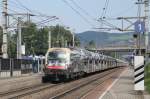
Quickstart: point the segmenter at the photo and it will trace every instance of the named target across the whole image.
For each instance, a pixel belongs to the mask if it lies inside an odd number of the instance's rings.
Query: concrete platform
[[[41,84],[41,78],[42,74],[32,74],[28,75],[25,75],[17,77],[18,76],[14,77],[10,77],[0,78],[0,93],[3,92],[8,91],[19,88],[30,86],[38,84]]]
[[[10,72],[0,72],[0,78],[3,77],[10,77],[11,73],[10,75]]]
[[[145,93],[147,92],[140,92],[134,91],[134,70],[130,68],[127,68],[120,76],[120,77],[115,80],[99,98],[100,99],[150,99],[150,95],[148,94]]]
[[[13,74],[11,74],[15,77],[17,77],[21,76],[21,71],[13,71]]]

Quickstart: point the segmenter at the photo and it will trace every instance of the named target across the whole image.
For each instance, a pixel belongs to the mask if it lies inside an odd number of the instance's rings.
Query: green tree
[[[41,28],[37,28],[36,24],[32,23],[25,22],[24,25],[28,26],[24,28],[22,28],[22,44],[25,44],[26,51],[26,55],[32,55],[34,54],[39,55],[43,54],[44,56],[48,48],[48,32],[51,31],[52,45],[54,47],[58,46],[58,45],[60,46],[61,44],[61,47],[65,47],[66,43],[71,46],[72,42],[72,35],[70,31],[66,29],[62,26],[59,25],[47,27]],[[14,35],[9,35],[7,36],[11,39],[9,39],[9,52],[10,56],[15,57],[16,55],[16,50],[17,34],[12,34]],[[75,45],[78,46],[80,45],[80,42],[78,38],[76,36],[75,39]]]
[[[75,46],[80,47],[80,43],[81,44],[79,39],[76,35],[75,38]]]
[[[22,43],[25,44],[26,50],[26,54],[28,55],[35,54],[35,48],[36,40],[37,28],[35,24],[34,23],[30,23],[27,22],[23,24],[27,26],[28,27],[22,28]]]
[[[43,54],[44,56],[48,48],[48,32],[51,31],[52,45],[54,47],[58,46],[65,47],[66,44],[70,45],[71,47],[72,43],[72,37],[73,37],[70,31],[66,29],[62,26],[59,25],[47,27],[41,28],[37,28],[36,24],[27,22],[25,22],[24,25],[28,27],[26,27],[22,28],[22,44],[25,44],[26,51],[26,55],[37,54],[35,55],[40,55]],[[12,58],[16,57],[17,43],[17,34],[12,34],[8,33],[8,51],[9,57],[13,57]],[[78,46],[80,45],[80,42],[78,38],[76,36],[75,39],[75,45]],[[2,29],[0,26],[0,45],[2,45]]]
[[[17,40],[17,35],[15,34],[8,33],[8,54],[10,58],[15,58],[17,53],[17,42],[16,44]]]
[[[50,28],[51,32],[52,36],[51,34],[52,38],[52,45],[53,47],[60,46],[65,47],[66,43],[67,43],[68,46],[72,46],[73,38],[73,36],[70,30],[65,29],[63,26],[57,25],[55,26],[51,26]],[[75,36],[75,46],[79,46],[80,44],[80,43],[79,39]]]
[[[94,40],[90,40],[92,41],[89,41],[85,48],[88,49],[95,49],[96,48],[96,44],[95,44]]]
[[[49,29],[47,28],[41,28],[37,30],[35,37],[36,40],[35,41],[34,50],[37,55],[39,55],[43,54],[43,56],[46,52],[48,48],[48,33]]]

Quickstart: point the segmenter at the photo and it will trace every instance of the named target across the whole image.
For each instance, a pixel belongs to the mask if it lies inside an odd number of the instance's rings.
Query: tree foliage
[[[96,48],[96,44],[95,44],[94,40],[90,40],[92,41],[89,41],[85,48],[87,49],[91,49]]]
[[[37,28],[36,24],[32,23],[25,22],[24,25],[28,26],[23,28],[22,29],[22,44],[25,45],[26,55],[34,55],[32,54],[41,55],[45,55],[46,52],[48,48],[48,32],[51,31],[51,43],[52,47],[63,47],[72,46],[73,39],[72,41],[72,39],[73,37],[70,31],[66,29],[62,26],[59,25],[47,27],[41,28]],[[16,34],[9,34],[8,32],[8,51],[9,57],[16,57],[17,51],[17,32],[16,30]],[[75,46],[80,46],[80,42],[78,38],[75,35]],[[2,45],[2,29],[0,26],[0,45]]]
[[[68,46],[72,46],[73,42],[73,34],[71,33],[72,32],[66,29],[62,26],[57,25],[55,26],[51,26],[50,28],[52,39],[52,46],[54,47],[58,47],[56,46],[61,47],[59,46],[63,47]],[[79,46],[80,44],[80,43],[79,39],[75,36],[75,46]]]
[[[38,31],[35,24],[33,23],[31,23],[27,24],[29,23],[25,23],[23,24],[27,26],[28,27],[22,28],[22,43],[25,44],[26,50],[26,54],[28,55],[36,53],[35,52],[36,37],[36,35]]]
[[[35,24],[34,23],[30,23],[27,28],[23,28],[22,31],[22,35],[23,41],[21,41],[25,44],[26,48],[26,54],[29,55],[33,54],[40,55],[42,54],[43,55],[45,54],[48,48],[48,32],[51,31],[51,43],[52,47],[66,47],[66,43],[67,44],[71,46],[72,46],[72,35],[70,31],[65,29],[64,27],[59,25],[47,27],[41,28],[37,28]],[[78,46],[80,45],[79,39],[76,36],[75,38],[75,43],[76,41],[75,45]],[[26,22],[25,24],[27,24]]]
[[[42,28],[37,28],[36,24],[27,22],[25,22],[24,25],[28,27],[26,27],[22,28],[22,45],[25,45],[26,55],[34,55],[32,54],[39,55],[45,55],[45,54],[48,49],[48,34],[50,30],[51,32],[51,43],[52,47],[63,47],[72,46],[72,37],[73,37],[70,31],[66,29],[62,26],[59,25],[46,27]],[[17,53],[17,30],[15,34],[8,33],[8,51],[9,57],[15,58]],[[78,46],[80,45],[80,42],[78,38],[76,36],[75,39],[75,45]],[[0,45],[2,45],[2,29],[0,26]]]
[[[14,34],[8,33],[8,55],[11,59],[12,58],[16,57],[17,49],[17,44],[16,43],[17,39],[16,34]]]

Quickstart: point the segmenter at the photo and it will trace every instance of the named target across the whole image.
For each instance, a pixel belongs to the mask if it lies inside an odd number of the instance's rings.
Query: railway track
[[[116,70],[117,69],[113,70],[112,70],[107,73],[103,75],[99,75],[96,77],[88,81],[84,82],[81,84],[76,86],[64,91],[61,93],[55,95],[55,96],[48,98],[51,99],[71,99],[69,98],[74,99],[80,99],[84,98],[87,94],[88,93],[93,90],[93,89],[106,81],[112,77],[114,73],[115,75],[116,71],[115,73]],[[78,94],[72,95],[77,91],[81,91],[77,93],[80,93]],[[91,88],[90,86],[89,88],[87,87],[92,85],[90,84],[93,84]],[[87,90],[82,90],[82,88],[85,89]],[[88,88],[83,88],[86,87]],[[94,84],[95,83],[97,84]]]
[[[115,68],[115,69],[105,71],[98,74],[93,75],[80,79],[72,81],[67,83],[51,84],[43,84],[39,85],[26,88],[18,89],[13,91],[2,93],[0,93],[0,99],[2,96],[2,99],[4,98],[4,99],[8,98],[6,99],[22,99],[20,98],[29,99],[42,99],[40,98],[49,99],[55,99],[64,98],[66,96],[72,96],[72,94],[78,90],[83,88],[93,83],[94,82],[98,81],[98,79],[101,79],[99,83],[98,82],[98,86],[99,84],[104,82],[105,81],[111,77],[107,75],[109,75],[113,74],[115,71],[119,70],[119,68]],[[80,98],[84,96],[87,92],[85,92],[85,93],[78,97],[80,97]],[[91,89],[91,88],[87,90],[88,92],[93,89]]]
[[[2,92],[0,92],[0,97],[9,95],[17,92],[30,89],[41,85],[43,84],[39,84],[37,85],[25,87],[14,89],[8,91]]]
[[[1,93],[0,94],[0,98],[14,99],[18,98],[17,99],[21,97],[35,93],[41,91],[45,89],[50,88],[57,86],[56,84],[40,84],[36,85],[27,87],[20,88],[8,91]]]
[[[34,76],[22,77],[10,78],[5,80],[5,79],[0,80],[0,96],[4,93],[6,93],[7,91],[7,93],[12,91],[26,88],[37,85],[41,84],[41,76],[37,75],[38,76]]]

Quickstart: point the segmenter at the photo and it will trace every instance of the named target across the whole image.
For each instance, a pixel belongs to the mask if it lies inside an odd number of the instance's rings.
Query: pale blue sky
[[[22,3],[23,5],[32,10],[35,10],[42,13],[49,15],[53,15],[59,17],[61,21],[58,21],[60,20],[51,23],[52,25],[58,23],[71,27],[71,29],[75,29],[75,32],[80,32],[88,30],[92,30],[93,26],[86,22],[75,12],[67,5],[62,1],[64,0],[8,0],[9,4],[9,8],[18,12],[27,12],[29,11],[24,9],[19,5],[15,5],[18,3],[15,1],[18,1]],[[91,15],[89,16],[88,16],[75,6],[71,1],[72,0],[65,0],[67,1],[72,5],[74,9],[78,10],[90,23],[94,25],[94,27],[99,26],[99,22],[98,24],[94,19],[98,19],[101,16],[105,2],[105,0],[74,0],[79,6],[85,10]],[[109,0],[109,5],[106,14],[107,17],[111,17],[128,16],[136,16],[137,14],[137,7],[134,3],[138,0]],[[9,10],[9,12],[13,12],[11,11]]]

